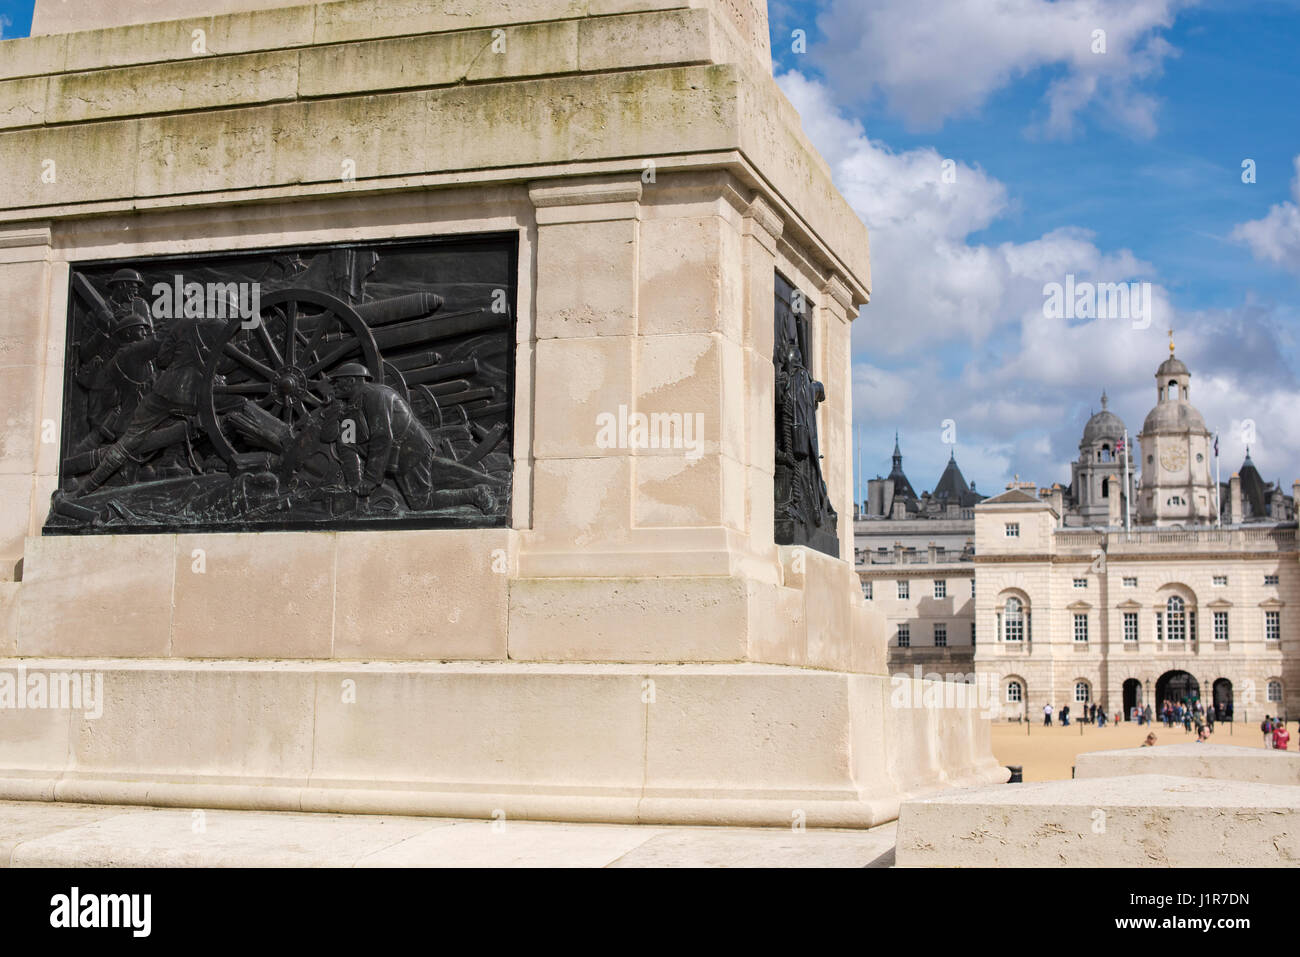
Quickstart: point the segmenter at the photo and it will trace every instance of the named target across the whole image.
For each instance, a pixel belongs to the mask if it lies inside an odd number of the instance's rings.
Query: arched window
[[[1074,690],[1075,695],[1074,699],[1076,703],[1087,703],[1090,699],[1090,687],[1086,681],[1080,680],[1075,683]]]
[[[1283,697],[1282,693],[1283,689],[1281,681],[1275,680],[1270,680],[1267,684],[1267,701],[1274,703],[1280,703]]]
[[[1023,602],[1015,596],[1011,596],[1006,601],[1004,608],[1004,640],[1010,642],[1024,642],[1025,626]]]
[[[1109,490],[1110,478],[1104,478],[1101,487],[1101,494],[1102,498],[1109,498]]]
[[[1167,398],[1172,401],[1179,399],[1178,390],[1178,385],[1176,380],[1171,380],[1168,384]]]
[[[1103,462],[1107,462],[1112,461],[1112,453],[1109,445],[1103,445],[1101,450],[1100,457]]]
[[[1166,614],[1165,629],[1166,640],[1173,641],[1180,641],[1186,638],[1186,621],[1185,602],[1180,596],[1170,596],[1166,603]]]
[[[1023,701],[1023,686],[1019,681],[1013,680],[1007,684],[1006,699],[1008,703],[1019,703]]]

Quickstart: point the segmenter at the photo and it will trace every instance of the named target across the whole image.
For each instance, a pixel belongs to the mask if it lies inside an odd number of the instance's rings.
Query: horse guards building
[[[1295,507],[1300,491],[1264,481],[1248,455],[1229,481],[1218,483],[1212,471],[1216,439],[1190,400],[1190,373],[1170,342],[1170,354],[1156,370],[1157,401],[1142,424],[1136,451],[1125,448],[1125,424],[1106,404],[1085,425],[1068,487],[1014,480],[997,496],[984,497],[966,483],[953,455],[933,492],[918,496],[904,473],[897,438],[890,475],[872,480],[855,520],[855,554],[864,594],[888,620],[890,670],[979,683],[992,713],[1009,720],[1036,719],[1046,704],[1078,713],[1091,702],[1129,719],[1135,707],[1194,698],[1215,706],[1219,720],[1250,721],[1300,711],[1293,703],[1300,692],[1300,634],[1293,625],[1300,606],[1300,567],[1297,563]]]

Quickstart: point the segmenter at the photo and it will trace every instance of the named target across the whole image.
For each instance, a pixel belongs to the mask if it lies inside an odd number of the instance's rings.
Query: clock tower
[[[1170,354],[1156,371],[1157,403],[1147,416],[1139,437],[1141,452],[1141,475],[1137,499],[1139,523],[1160,525],[1182,525],[1211,524],[1215,519],[1215,498],[1210,459],[1213,439],[1200,414],[1189,402],[1190,374],[1185,364],[1175,356],[1171,329]]]

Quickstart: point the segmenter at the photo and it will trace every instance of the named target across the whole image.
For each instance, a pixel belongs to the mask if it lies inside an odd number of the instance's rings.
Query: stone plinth
[[[0,650],[31,671],[92,670],[105,678],[104,717],[82,723],[57,710],[0,712],[0,793],[51,799],[485,815],[499,807],[517,817],[787,824],[798,810],[813,824],[869,825],[890,818],[903,796],[955,783],[1004,779],[990,752],[987,719],[975,710],[892,707],[881,618],[864,604],[852,567],[850,325],[870,296],[868,238],[771,77],[765,6],[756,0],[549,0],[533,3],[344,0],[320,5],[191,3],[168,7],[169,22],[133,23],[156,8],[142,2],[90,6],[40,3],[37,37],[0,44],[0,333],[12,356],[0,374],[9,415],[0,447]],[[59,479],[71,264],[489,233],[509,236],[516,254],[509,528],[40,537]],[[828,395],[817,411],[822,471],[838,522],[839,555],[774,544],[774,294],[777,273],[807,298],[808,373]],[[698,415],[702,426],[690,449],[600,441],[602,415]],[[343,705],[344,681],[355,681],[356,702]]]
[[[599,665],[136,661],[43,658],[41,667],[103,675],[102,712],[0,709],[0,799],[412,814],[490,819],[498,810],[510,818],[627,822],[868,827],[897,817],[899,798],[948,786],[1003,780],[1005,771],[986,762],[987,722],[975,712],[890,707],[891,683],[882,677],[760,665]],[[24,661],[6,659],[0,670],[17,669]]]

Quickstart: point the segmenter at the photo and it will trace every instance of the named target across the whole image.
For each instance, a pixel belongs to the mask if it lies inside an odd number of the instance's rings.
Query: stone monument
[[[353,0],[296,6],[272,1],[37,0],[33,38],[0,42],[0,490],[0,798],[587,820],[866,826],[896,817],[901,798],[953,784],[1002,781],[978,707],[923,708],[921,683],[886,676],[883,622],[863,602],[852,567],[850,325],[869,295],[868,239],[772,78],[766,9],[761,0]]]

